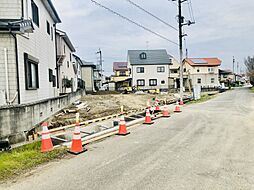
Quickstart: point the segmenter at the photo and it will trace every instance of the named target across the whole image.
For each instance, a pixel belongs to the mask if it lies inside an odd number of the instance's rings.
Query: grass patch
[[[185,103],[187,104],[200,103],[205,102],[209,100],[214,98],[215,96],[216,95],[211,95],[205,94],[204,96],[203,94],[199,100],[193,100],[189,102]]]
[[[34,142],[34,143],[22,146],[23,147],[16,148],[10,151],[6,152],[0,153],[0,183],[11,178],[12,177],[18,176],[18,175],[26,172],[35,167],[39,165],[55,159],[64,157],[67,153],[66,154],[66,149],[62,148],[54,149],[53,151],[46,153],[41,153],[41,142]]]
[[[251,90],[254,94],[254,87],[252,87]]]

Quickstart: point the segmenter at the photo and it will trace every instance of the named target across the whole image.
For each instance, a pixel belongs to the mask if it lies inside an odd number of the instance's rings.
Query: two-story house
[[[0,100],[0,104],[17,104],[28,103],[54,97],[58,95],[56,83],[57,74],[55,69],[56,67],[56,41],[55,36],[56,24],[61,22],[61,21],[51,1],[49,0],[27,0],[25,1],[9,0],[7,1],[0,1]]]
[[[66,32],[57,29],[56,32],[57,52],[57,68],[58,76],[59,80],[58,81],[59,93],[62,94],[74,92],[77,90],[78,84],[77,67],[75,58],[72,53],[75,53],[75,49],[71,41],[66,33]]]
[[[124,87],[129,87],[131,86],[130,69],[128,67],[128,62],[114,62],[113,65],[113,69],[114,75],[111,76],[111,83],[113,83],[115,84],[115,88],[116,90],[120,90]]]
[[[133,87],[137,87],[142,90],[159,89],[164,90],[168,90],[169,86],[169,67],[171,64],[171,57],[166,53],[168,52],[164,49],[160,49],[156,50],[129,50],[128,53],[128,65],[131,70],[132,85]]]
[[[219,65],[220,67],[222,61],[220,59],[216,58],[189,58],[184,60],[184,66],[183,64],[184,72],[184,76],[186,76],[189,80],[192,86],[199,85],[204,88],[213,87],[217,87],[220,85],[219,80]],[[186,85],[188,84],[185,84],[186,88],[187,87]]]

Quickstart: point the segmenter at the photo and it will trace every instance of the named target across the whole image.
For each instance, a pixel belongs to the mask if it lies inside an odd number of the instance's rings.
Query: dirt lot
[[[81,98],[81,102],[83,102],[87,107],[79,110],[80,116],[80,120],[83,121],[102,117],[110,115],[117,114],[121,112],[121,106],[124,106],[124,111],[128,111],[133,110],[133,111],[145,108],[149,99],[152,105],[154,103],[153,99],[157,97],[160,101],[160,104],[162,104],[166,101],[171,101],[177,98],[172,94],[155,95],[149,94],[111,94],[109,95],[87,95]],[[49,120],[50,128],[54,128],[74,123],[75,121],[75,113],[67,113],[65,114],[63,113],[54,117]],[[66,111],[70,110],[74,110],[77,108],[73,105],[67,108]]]

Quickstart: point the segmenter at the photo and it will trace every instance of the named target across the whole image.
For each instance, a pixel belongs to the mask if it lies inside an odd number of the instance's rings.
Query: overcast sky
[[[62,21],[58,28],[66,31],[77,50],[77,53],[83,60],[97,62],[96,53],[100,47],[103,53],[104,65],[104,70],[109,75],[112,71],[112,63],[115,61],[127,61],[127,50],[132,49],[167,49],[168,53],[178,58],[179,54],[177,46],[150,33],[97,6],[89,0],[52,0]],[[192,0],[192,3],[196,24],[191,26],[185,26],[185,32],[189,35],[186,39],[189,57],[219,57],[222,61],[222,68],[228,69],[232,69],[232,61],[234,55],[238,63],[244,68],[243,60],[249,55],[254,55],[254,23],[252,19],[254,18],[254,4],[253,0],[238,1],[234,0]],[[130,4],[125,0],[95,0],[102,4],[141,24],[154,31],[178,43],[178,32],[172,29]],[[166,0],[131,0],[170,24],[177,27],[176,14],[177,16],[177,6],[173,2]],[[190,19],[188,4],[183,4],[183,13],[186,19]]]

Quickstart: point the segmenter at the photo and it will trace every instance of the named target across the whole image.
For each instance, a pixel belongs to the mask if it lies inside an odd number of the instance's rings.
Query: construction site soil
[[[141,109],[145,109],[147,102],[149,99],[152,106],[156,97],[162,105],[166,103],[178,99],[172,94],[161,94],[157,95],[149,94],[108,94],[106,95],[87,95],[81,98],[80,102],[84,105],[82,109],[77,109],[77,106],[73,105],[70,106],[58,114],[53,117],[49,119],[49,128],[54,128],[63,126],[75,123],[76,112],[80,113],[80,122],[107,116],[121,113],[121,106],[123,106],[124,112],[131,111],[137,111]]]

